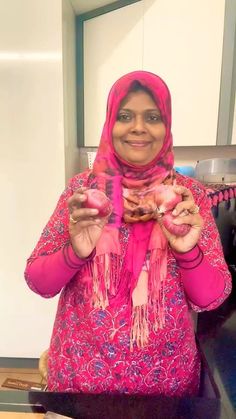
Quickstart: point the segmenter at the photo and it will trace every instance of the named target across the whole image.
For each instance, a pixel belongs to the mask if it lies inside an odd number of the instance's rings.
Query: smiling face
[[[143,90],[129,93],[126,98],[122,101],[112,133],[114,149],[118,155],[129,163],[140,166],[150,163],[157,155],[161,149],[166,135],[166,129],[161,117],[160,112],[150,95]]]

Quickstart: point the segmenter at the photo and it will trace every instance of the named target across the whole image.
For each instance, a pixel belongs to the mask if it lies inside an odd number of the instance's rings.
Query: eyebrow
[[[156,112],[160,113],[160,110],[156,108],[148,108],[147,110],[146,108],[144,112]],[[122,107],[118,110],[121,111],[126,111],[133,112],[131,109],[123,107]]]

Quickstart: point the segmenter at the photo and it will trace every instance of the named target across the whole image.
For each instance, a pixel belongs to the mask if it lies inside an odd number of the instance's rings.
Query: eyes
[[[153,123],[153,124],[162,122],[162,118],[159,112],[157,111],[146,111],[145,113],[144,111],[143,117],[144,121],[148,123]],[[127,123],[132,121],[135,117],[135,115],[133,112],[129,111],[124,111],[120,110],[117,116],[117,120],[121,122]]]

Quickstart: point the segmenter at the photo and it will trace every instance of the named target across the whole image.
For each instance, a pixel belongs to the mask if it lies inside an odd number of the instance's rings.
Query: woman
[[[171,127],[171,100],[167,85],[157,76],[149,72],[137,71],[123,76],[113,86],[108,98],[106,119],[93,169],[74,177],[60,198],[57,206],[28,262],[25,275],[29,286],[44,297],[51,297],[62,291],[60,298],[49,351],[48,388],[54,391],[79,391],[91,393],[111,392],[116,393],[160,394],[180,396],[198,394],[200,361],[195,342],[194,331],[190,310],[199,311],[213,309],[220,305],[229,294],[231,289],[230,275],[224,260],[218,234],[203,186],[196,181],[174,172]],[[156,210],[155,193],[159,184],[174,184],[176,193],[184,199],[176,205],[174,211],[176,225],[189,224],[191,230],[183,237],[178,237],[168,232]],[[109,217],[99,217],[96,209],[86,208],[86,195],[83,188],[96,188],[106,192],[112,203],[113,209]]]

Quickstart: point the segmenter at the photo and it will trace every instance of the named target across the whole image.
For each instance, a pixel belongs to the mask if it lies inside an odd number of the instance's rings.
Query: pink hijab
[[[124,214],[124,189],[136,194],[152,188],[156,185],[164,182],[173,183],[173,165],[174,161],[171,128],[171,99],[169,91],[163,80],[155,74],[144,71],[135,71],[125,75],[116,81],[112,87],[108,96],[106,118],[99,146],[93,168],[88,180],[88,185],[105,191],[113,203],[113,211],[98,243],[96,247],[96,255],[89,269],[93,277],[93,289],[92,306],[104,309],[108,306],[116,306],[128,303],[130,310],[130,345],[132,350],[134,344],[141,348],[148,343],[148,311],[152,308],[154,315],[154,328],[163,327],[164,323],[164,285],[167,267],[167,242],[157,222],[153,220],[128,225],[130,231],[128,246],[124,258],[122,258],[119,239],[120,229]],[[159,109],[166,128],[166,135],[162,148],[156,157],[148,164],[144,166],[135,166],[121,159],[115,152],[112,141],[112,132],[118,113],[121,101],[127,96],[135,80],[150,91]]]

